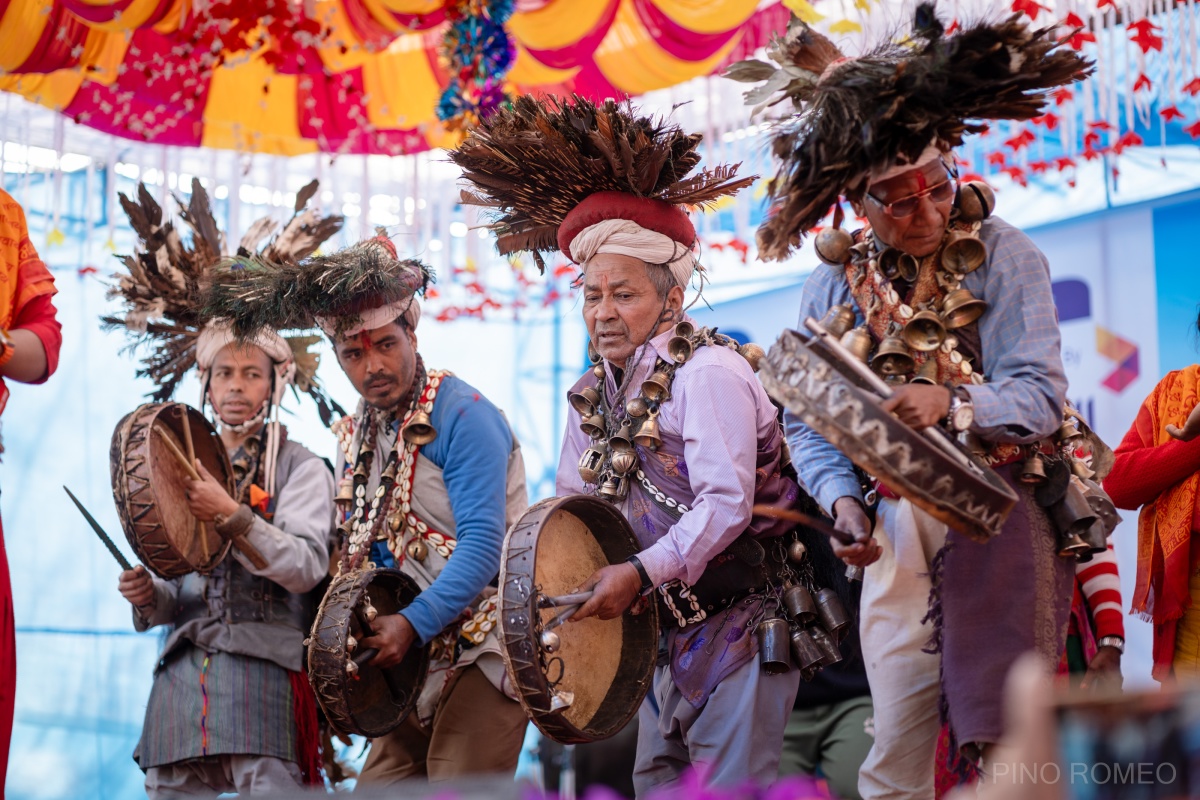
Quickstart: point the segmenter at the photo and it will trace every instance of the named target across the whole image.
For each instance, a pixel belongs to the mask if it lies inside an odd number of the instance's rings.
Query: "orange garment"
[[[1132,609],[1154,623],[1153,668],[1154,676],[1161,680],[1169,675],[1174,656],[1177,623],[1193,602],[1188,582],[1194,565],[1192,542],[1197,494],[1200,489],[1200,472],[1193,471],[1143,506],[1139,516],[1138,533],[1138,561]],[[1200,365],[1193,365],[1164,377],[1145,401],[1126,440],[1136,438],[1141,447],[1159,447],[1175,441],[1165,430],[1167,423],[1182,426],[1200,398]],[[1125,441],[1119,451],[1125,450]]]
[[[57,292],[52,275],[40,259],[29,236],[22,207],[9,195],[0,188],[0,329],[7,331],[29,303],[42,296],[51,296]],[[0,413],[4,411],[10,391],[0,378]]]

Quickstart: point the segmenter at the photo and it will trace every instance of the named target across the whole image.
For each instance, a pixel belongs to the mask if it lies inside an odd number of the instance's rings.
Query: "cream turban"
[[[358,323],[347,328],[339,334],[346,339],[362,332],[382,327],[402,317],[410,329],[415,331],[421,316],[421,308],[418,299],[415,295],[391,304],[360,312]],[[337,322],[335,318],[325,317],[317,317],[316,322],[325,334],[333,338],[337,329]]]
[[[203,391],[207,389],[208,375],[219,352],[229,344],[242,344],[254,346],[264,351],[275,366],[276,380],[272,402],[278,405],[287,386],[294,380],[296,368],[293,352],[286,340],[273,330],[265,329],[248,340],[239,340],[227,321],[215,320],[207,324],[199,334],[196,347],[196,359]]]
[[[684,246],[666,235],[644,228],[632,221],[621,219],[608,219],[584,228],[570,241],[571,258],[586,271],[588,260],[597,254],[604,253],[627,255],[641,260],[650,265],[665,265],[677,285],[686,288],[694,271],[700,269],[695,251]]]

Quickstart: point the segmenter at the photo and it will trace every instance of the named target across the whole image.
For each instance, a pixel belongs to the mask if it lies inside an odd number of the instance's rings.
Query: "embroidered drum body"
[[[770,396],[799,417],[868,474],[952,528],[981,542],[998,534],[1018,499],[1012,489],[979,459],[960,447],[964,460],[957,459],[883,409],[878,398],[859,384],[860,379],[795,331],[784,331],[762,364],[759,377]]]
[[[152,403],[140,406],[121,420],[116,427],[111,441],[110,464],[114,498],[123,529],[138,557],[150,570],[163,579],[170,579],[193,572],[208,573],[224,558],[231,545],[216,532],[213,524],[201,526],[190,512],[185,493],[189,476],[169,447],[153,429],[162,430],[183,454],[187,452],[184,424],[189,427],[196,457],[213,476],[233,494],[232,468],[224,445],[215,429],[199,411],[179,403]]]
[[[355,653],[362,650],[358,642],[365,638],[364,623],[370,624],[367,607],[373,607],[378,616],[394,614],[408,606],[421,591],[414,580],[396,569],[368,569],[347,572],[334,579],[320,605],[307,644],[307,672],[315,695],[329,721],[340,732],[373,738],[386,734],[401,724],[415,706],[428,672],[430,645],[412,646],[400,664],[382,670],[366,662],[351,666]]]
[[[558,648],[550,653],[541,644],[543,628],[563,609],[538,608],[538,598],[570,594],[600,567],[621,563],[640,550],[630,525],[615,506],[599,498],[577,495],[546,500],[531,507],[511,528],[504,542],[501,562],[499,630],[507,672],[529,717],[545,735],[560,743],[584,743],[604,739],[620,731],[634,715],[652,683],[659,633],[656,604],[651,603],[639,613],[626,613],[614,620],[589,619],[561,624],[552,632],[558,636]]]

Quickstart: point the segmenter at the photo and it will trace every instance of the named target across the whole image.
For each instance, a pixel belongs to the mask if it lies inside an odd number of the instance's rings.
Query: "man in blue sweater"
[[[358,785],[390,784],[412,777],[426,777],[432,782],[478,773],[512,773],[516,767],[527,719],[507,682],[496,633],[495,585],[505,530],[527,507],[525,473],[520,448],[502,412],[468,384],[448,372],[426,369],[417,348],[418,301],[413,294],[391,303],[379,297],[351,297],[347,313],[316,320],[334,342],[338,362],[362,398],[355,415],[334,424],[340,440],[337,475],[348,482],[364,451],[372,451],[366,492],[372,498],[393,461],[395,477],[379,509],[380,524],[368,558],[375,566],[399,568],[417,581],[423,592],[401,613],[379,617],[374,624],[376,635],[363,640],[362,646],[379,650],[372,663],[382,667],[400,662],[410,647],[432,642],[432,663],[415,712],[397,729],[374,741]],[[386,269],[425,269],[414,262],[398,260],[391,242],[380,236],[328,258]]]

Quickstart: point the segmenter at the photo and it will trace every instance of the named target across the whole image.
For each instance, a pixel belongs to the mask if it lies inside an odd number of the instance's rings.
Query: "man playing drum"
[[[357,646],[379,651],[369,663],[378,669],[400,663],[411,648],[431,643],[431,664],[414,711],[392,732],[374,739],[358,784],[367,788],[421,776],[438,782],[474,773],[514,773],[527,721],[507,684],[496,633],[495,579],[499,570],[501,544],[508,525],[527,507],[525,472],[519,445],[502,412],[467,383],[448,372],[426,368],[417,347],[418,299],[431,275],[418,261],[399,259],[392,243],[382,234],[337,253],[308,260],[286,289],[292,328],[317,325],[332,339],[340,366],[362,397],[356,413],[334,424],[341,446],[338,455],[339,496],[354,506],[342,528],[353,533],[370,528],[368,561],[376,567],[399,569],[415,580],[422,590],[414,602],[397,614],[382,614],[372,621],[373,633]],[[254,292],[243,283],[236,296]]]
[[[590,336],[594,367],[571,389],[571,403],[584,417],[566,429],[557,478],[557,495],[596,494],[616,504],[635,530],[642,550],[626,562],[598,569],[579,589],[595,592],[572,618],[617,618],[643,596],[664,589],[663,644],[669,657],[655,670],[652,694],[641,703],[634,783],[639,796],[676,781],[693,764],[716,784],[774,780],[783,733],[799,680],[799,670],[769,676],[756,662],[755,624],[762,616],[775,561],[766,553],[790,525],[750,514],[753,503],[789,504],[797,496],[797,485],[780,474],[783,435],[772,404],[734,341],[697,326],[684,310],[685,290],[698,271],[696,232],[682,205],[712,201],[749,183],[722,166],[684,180],[698,161],[699,138],[610,102],[597,107],[582,99],[539,101],[526,97],[494,115],[451,156],[475,185],[466,200],[497,208],[500,252],[560,250],[582,269],[584,319]],[[615,169],[622,146],[632,146],[633,174]],[[504,174],[506,162],[522,174]]]
[[[175,328],[193,329],[181,369],[170,374],[155,370],[155,357],[148,360],[147,374],[169,393],[193,358],[203,392],[202,405],[209,404],[233,466],[234,495],[196,459],[197,478],[186,482],[187,505],[195,519],[229,541],[242,537],[261,558],[257,564],[236,548],[207,574],[192,573],[169,581],[151,575],[140,565],[120,575],[119,590],[134,608],[134,627],[140,631],[164,624],[172,627],[158,664],[135,759],[146,773],[145,787],[150,798],[239,793],[268,793],[322,783],[315,702],[303,669],[304,641],[318,601],[312,593],[328,572],[328,544],[334,522],[333,477],[325,461],[289,438],[274,417],[285,391],[295,383],[298,368],[291,344],[273,331],[263,331],[251,341],[239,343],[226,322],[198,318],[199,298],[193,294],[201,281],[183,280],[177,296],[163,298],[169,308],[180,309]],[[137,319],[137,305],[163,284],[136,285],[132,275],[122,281],[128,303],[123,323],[145,334],[146,319]],[[207,272],[216,264],[191,257],[174,265],[190,278],[192,264]],[[292,221],[312,223],[305,212]],[[152,259],[155,247],[143,237]],[[165,336],[158,356],[169,347]]]
[[[859,776],[859,790],[865,798],[928,798],[934,796],[934,763],[941,708],[948,722],[954,767],[968,773],[1002,731],[1002,688],[1010,665],[1023,651],[1037,650],[1053,667],[1063,650],[1072,594],[1073,562],[1058,556],[1052,524],[1017,470],[1057,450],[1052,438],[1062,424],[1066,385],[1047,260],[1026,235],[990,214],[993,196],[984,184],[959,184],[953,147],[961,143],[968,119],[1026,119],[1040,113],[1046,92],[1086,75],[1087,63],[1044,32],[1031,32],[1015,18],[997,25],[979,24],[947,37],[927,6],[919,12],[913,47],[884,48],[867,57],[847,59],[822,35],[797,22],[777,51],[820,80],[794,82],[792,99],[805,113],[780,129],[774,149],[784,164],[773,188],[778,203],[758,234],[763,258],[784,258],[845,196],[868,226],[852,235],[840,231],[841,211],[817,239],[817,252],[829,266],[812,273],[804,287],[799,320],[822,319],[831,309],[847,315],[848,346],[862,339],[862,355],[894,391],[882,407],[916,430],[942,425],[955,435],[969,432],[972,447],[1021,497],[999,536],[985,543],[973,540],[884,489],[877,508],[866,502],[851,461],[791,412],[785,418],[791,454],[803,485],[859,544],[832,546],[847,563],[865,567],[860,633],[875,708],[875,743]],[[899,73],[920,78],[898,83]]]

